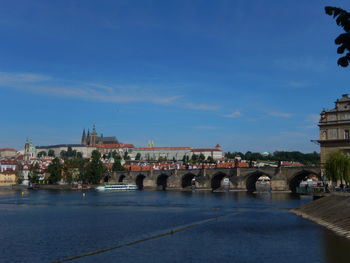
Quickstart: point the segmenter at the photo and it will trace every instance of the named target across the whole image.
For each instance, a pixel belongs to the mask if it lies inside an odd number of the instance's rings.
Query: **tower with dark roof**
[[[83,145],[87,145],[87,140],[85,131],[85,127],[82,134],[81,144]]]
[[[91,134],[90,137],[90,146],[96,146],[96,140],[97,134],[96,130],[95,125],[93,125],[93,129]]]

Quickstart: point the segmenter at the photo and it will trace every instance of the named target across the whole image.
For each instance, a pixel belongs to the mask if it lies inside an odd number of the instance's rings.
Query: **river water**
[[[151,191],[117,192],[104,192],[88,191],[84,197],[81,191],[28,191],[22,196],[20,191],[0,190],[0,262],[48,262],[129,243],[129,246],[123,246],[101,253],[75,259],[70,262],[273,262],[284,263],[309,262],[350,263],[350,241],[314,223],[296,216],[287,211],[311,200],[299,198],[287,193],[259,194],[248,194],[244,192],[217,193],[199,192]],[[159,234],[165,234],[160,237],[155,237]],[[139,243],[131,244],[132,240]]]

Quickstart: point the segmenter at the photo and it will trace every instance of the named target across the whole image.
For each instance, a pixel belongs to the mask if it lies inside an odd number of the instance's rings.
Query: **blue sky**
[[[0,88],[2,112],[1,116],[0,147],[22,148],[26,138],[32,138],[34,144],[39,145],[80,142],[82,129],[96,124],[97,130],[106,136],[115,135],[122,142],[144,147],[149,139],[154,140],[156,146],[178,146],[211,147],[219,142],[225,151],[257,151],[298,150],[304,152],[318,151],[319,147],[309,141],[318,138],[317,120],[322,108],[332,108],[334,101],[344,93],[349,93],[350,68],[338,68],[336,61],[338,57],[334,40],[341,31],[332,18],[324,14],[324,5],[331,5],[350,10],[350,1],[241,0],[229,1],[166,1],[162,0],[122,1],[93,1],[85,0],[37,1],[4,1],[0,0]]]

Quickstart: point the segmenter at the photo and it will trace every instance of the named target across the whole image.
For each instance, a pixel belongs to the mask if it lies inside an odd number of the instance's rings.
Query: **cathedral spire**
[[[94,123],[92,131],[92,135],[97,135],[95,124]]]
[[[85,127],[82,134],[81,144],[86,145],[86,138]]]

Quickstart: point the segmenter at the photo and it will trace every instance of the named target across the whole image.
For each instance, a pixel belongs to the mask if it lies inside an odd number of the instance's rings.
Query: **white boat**
[[[106,185],[96,187],[96,190],[101,191],[105,191],[109,190],[118,191],[132,190],[136,190],[138,189],[137,185],[130,184],[126,184],[120,183],[118,184],[104,184]]]

